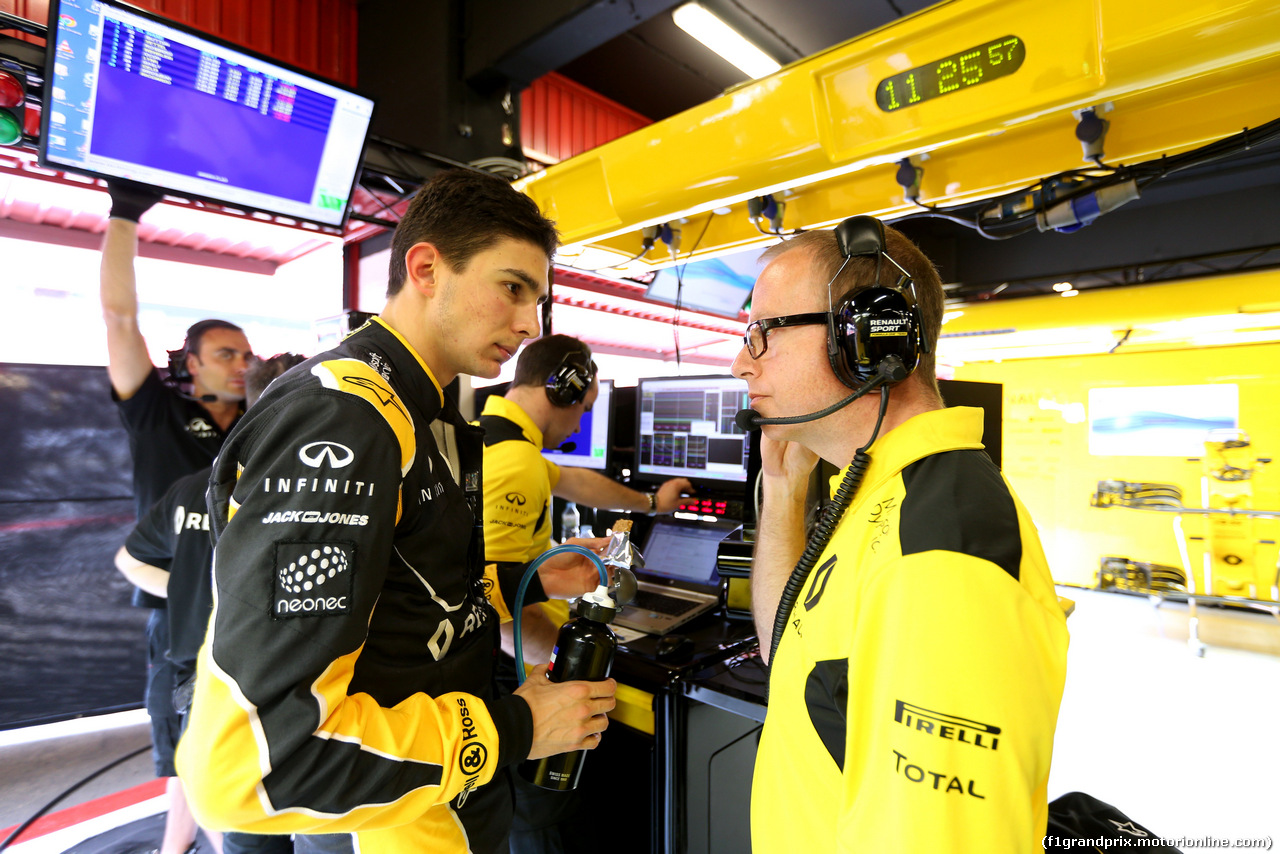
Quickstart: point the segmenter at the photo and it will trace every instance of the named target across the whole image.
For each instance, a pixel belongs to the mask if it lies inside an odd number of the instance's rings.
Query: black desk
[[[592,821],[611,852],[696,853],[716,851],[749,852],[748,796],[758,730],[763,716],[763,684],[750,684],[735,676],[740,667],[752,671],[751,665],[724,666],[755,647],[754,626],[748,622],[731,622],[713,614],[695,620],[680,631],[693,641],[692,653],[683,661],[656,659],[657,637],[643,636],[619,648],[611,675],[621,683],[653,694],[654,730],[652,737],[613,722],[601,745],[587,763],[579,790],[586,792]],[[759,692],[754,706],[742,691],[755,687]],[[763,669],[756,667],[748,680],[763,681]],[[645,781],[633,779],[643,767]],[[715,770],[728,762],[725,772]]]

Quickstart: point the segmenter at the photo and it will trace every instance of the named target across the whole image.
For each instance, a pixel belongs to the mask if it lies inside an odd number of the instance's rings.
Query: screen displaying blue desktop
[[[340,86],[112,0],[55,0],[50,13],[40,150],[42,165],[107,178],[126,178],[159,187],[173,194],[291,217],[331,227],[342,226],[359,170],[374,102]]]
[[[747,478],[748,437],[735,422],[736,413],[748,407],[746,381],[727,376],[693,376],[673,378],[641,378],[638,384],[636,476],[651,481],[683,476],[695,481],[717,481],[745,483]]]
[[[582,417],[578,431],[568,437],[566,441],[574,444],[573,450],[544,450],[542,455],[558,465],[588,468],[603,471],[609,466],[612,440],[612,402],[614,385],[612,380],[599,380],[599,394],[591,410],[585,413]]]
[[[736,319],[750,296],[755,280],[761,269],[758,259],[762,251],[758,246],[750,249],[715,258],[695,261],[658,270],[646,293],[646,298],[674,306],[678,294],[681,307]]]

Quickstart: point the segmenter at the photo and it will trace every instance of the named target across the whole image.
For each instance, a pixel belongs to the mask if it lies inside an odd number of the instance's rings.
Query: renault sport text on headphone
[[[850,388],[856,388],[881,373],[881,363],[888,357],[897,357],[906,373],[888,378],[888,382],[896,382],[906,378],[917,366],[922,352],[928,353],[928,344],[923,338],[914,282],[910,274],[887,254],[884,224],[874,217],[860,216],[844,220],[835,230],[838,247],[847,260],[857,256],[876,256],[875,284],[859,291],[850,290],[833,303],[830,289],[840,272],[828,284],[829,313],[827,346],[830,363],[837,377]],[[902,274],[895,285],[889,286],[882,283],[882,269],[885,258]],[[896,366],[891,366],[895,374],[900,373]]]
[[[838,248],[846,260],[828,283],[828,319],[827,353],[833,372],[842,383],[855,390],[851,395],[822,410],[798,416],[766,418],[749,409],[740,411],[734,420],[742,430],[752,430],[764,425],[804,423],[825,417],[882,385],[901,382],[917,367],[922,352],[930,352],[922,332],[913,279],[910,274],[885,252],[886,241],[883,223],[871,216],[857,216],[842,221],[835,231]],[[832,298],[831,288],[852,258],[859,256],[876,256],[875,284],[860,291],[850,290],[837,300]],[[902,274],[895,286],[886,286],[881,281],[883,261],[886,257]]]
[[[598,371],[596,364],[581,352],[571,352],[565,354],[559,365],[548,377],[545,383],[546,392],[549,400],[554,406],[567,407],[580,403],[586,396]]]

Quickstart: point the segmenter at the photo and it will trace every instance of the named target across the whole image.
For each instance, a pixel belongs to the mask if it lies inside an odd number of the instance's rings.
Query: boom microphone
[[[877,373],[849,396],[826,408],[809,414],[784,417],[767,418],[762,416],[753,409],[740,410],[735,417],[735,424],[746,433],[765,425],[780,425],[810,422],[828,416],[882,385],[901,381],[909,374],[899,356],[891,355],[882,359],[877,367]]]
[[[572,453],[577,447],[575,442],[565,441],[554,449],[555,450],[566,453]]]

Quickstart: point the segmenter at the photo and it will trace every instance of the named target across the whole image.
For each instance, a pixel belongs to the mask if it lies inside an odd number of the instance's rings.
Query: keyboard
[[[630,604],[638,609],[673,616],[678,616],[698,606],[699,603],[676,597],[641,590],[636,593],[635,599]]]

